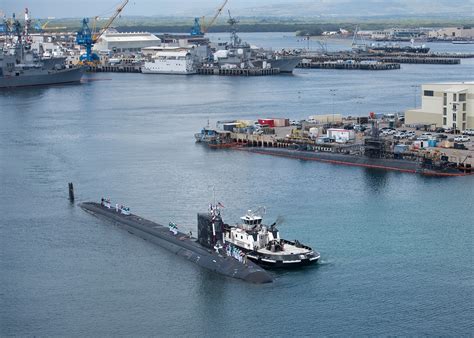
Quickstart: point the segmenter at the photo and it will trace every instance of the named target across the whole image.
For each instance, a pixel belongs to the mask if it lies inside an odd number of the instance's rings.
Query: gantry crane
[[[98,18],[99,17],[94,17],[94,25],[92,30],[88,24],[90,19],[84,18],[82,22],[82,26],[81,30],[77,32],[76,39],[76,43],[79,45],[84,46],[86,50],[86,54],[80,56],[80,61],[84,63],[93,63],[98,62],[99,58],[96,54],[92,53],[92,47],[110,26],[117,17],[122,11],[129,1],[130,0],[125,0],[115,11],[113,15],[112,15],[107,22],[99,32],[95,32],[95,24]]]
[[[195,36],[198,35],[203,35],[208,32],[209,28],[214,25],[214,24],[228,2],[230,0],[224,0],[223,4],[218,8],[215,14],[210,21],[206,24],[204,20],[206,18],[204,17],[199,18],[197,16],[194,20],[194,25],[191,31],[191,35]]]

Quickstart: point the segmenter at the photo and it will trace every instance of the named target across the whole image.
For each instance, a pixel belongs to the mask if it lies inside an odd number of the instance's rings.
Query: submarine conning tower
[[[222,242],[223,234],[223,222],[221,216],[215,213],[210,212],[208,213],[198,213],[197,219],[198,227],[198,241],[202,246],[213,249],[218,242]]]

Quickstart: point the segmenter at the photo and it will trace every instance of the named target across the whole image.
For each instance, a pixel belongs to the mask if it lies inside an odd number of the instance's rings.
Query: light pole
[[[332,121],[333,125],[335,121],[335,102],[334,102],[337,90],[338,89],[330,89],[330,94],[332,97]]]

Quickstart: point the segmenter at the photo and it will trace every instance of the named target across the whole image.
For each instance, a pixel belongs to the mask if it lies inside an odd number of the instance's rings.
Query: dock
[[[129,73],[141,73],[141,65],[130,65],[124,64],[126,65],[107,65],[89,66],[87,70],[89,72],[108,72]]]
[[[354,62],[345,62],[330,61],[326,62],[301,62],[298,66],[298,68],[324,69],[335,69],[358,70],[393,70],[400,69],[401,65],[398,63],[392,63],[376,62],[372,63]]]
[[[280,68],[234,68],[226,69],[228,68],[210,67],[202,67],[197,70],[198,74],[203,75],[208,75],[231,76],[261,76],[276,75],[280,73]]]
[[[334,62],[341,63],[359,63],[370,62],[384,64],[433,64],[456,65],[461,63],[461,58],[457,55],[454,57],[449,57],[448,54],[404,54],[400,53],[384,54],[368,54],[346,53],[336,53],[332,54],[305,54],[303,61],[298,64],[297,68],[321,68],[326,67],[330,68],[331,66],[318,67],[319,64],[330,63]],[[345,68],[345,66],[340,66],[343,68],[334,68],[337,69],[360,69],[358,68]],[[465,58],[472,57],[467,54],[463,56]],[[315,64],[315,66],[308,66],[308,64]],[[387,69],[395,69],[393,68],[387,67]]]

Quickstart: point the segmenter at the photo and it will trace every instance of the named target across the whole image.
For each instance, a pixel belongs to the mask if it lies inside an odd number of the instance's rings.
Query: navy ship
[[[254,47],[240,38],[237,33],[237,28],[238,20],[230,16],[230,11],[228,22],[230,26],[230,42],[216,46],[217,51],[214,54],[214,59],[216,60],[220,67],[226,67],[230,68],[234,67],[239,68],[265,68],[270,67],[279,69],[281,73],[292,73],[295,68],[301,61],[303,57],[296,55],[292,55],[284,51],[276,53],[272,51],[261,48]]]
[[[70,67],[66,66],[65,57],[52,57],[44,58],[37,52],[32,50],[31,45],[32,40],[29,34],[29,28],[31,21],[28,15],[28,11],[26,8],[25,13],[25,23],[23,27],[17,19],[13,16],[12,20],[4,20],[5,40],[2,48],[0,52],[0,88],[27,86],[59,84],[68,83],[79,82],[83,74],[83,67]]]
[[[131,213],[129,208],[117,204],[113,207],[108,199],[102,199],[100,203],[89,202],[81,203],[80,207],[89,213],[101,219],[111,222],[137,236],[160,246],[206,269],[228,277],[240,279],[248,282],[260,284],[273,282],[273,278],[268,272],[248,259],[245,254],[235,251],[230,255],[225,249],[222,242],[224,227],[218,208],[211,206],[208,213],[198,213],[198,238],[194,238],[191,233],[187,234],[180,232],[177,225],[171,221],[168,227],[156,223]]]

